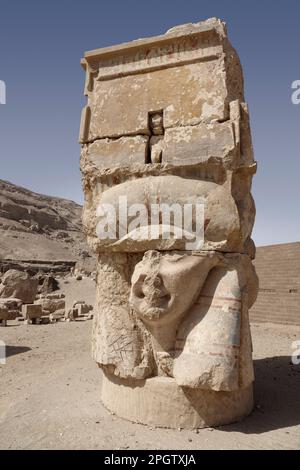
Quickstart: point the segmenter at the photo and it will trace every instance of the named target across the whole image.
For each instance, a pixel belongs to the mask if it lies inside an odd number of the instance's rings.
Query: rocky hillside
[[[75,261],[86,257],[87,247],[81,229],[81,206],[71,201],[59,198],[42,195],[12,184],[6,181],[0,180],[0,259],[5,260],[9,259],[14,260]]]

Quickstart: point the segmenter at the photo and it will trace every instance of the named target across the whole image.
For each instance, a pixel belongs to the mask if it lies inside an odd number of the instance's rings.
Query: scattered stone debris
[[[93,306],[85,303],[85,301],[81,300],[74,302],[72,308],[67,311],[65,317],[67,322],[68,321],[74,321],[77,319],[84,319],[88,320],[93,318],[92,309],[93,311]]]
[[[58,294],[52,294],[40,295],[38,301],[37,299],[34,303],[37,305],[41,305],[43,312],[53,313],[59,310],[65,309],[65,298],[64,294],[60,294],[56,293]]]
[[[35,277],[29,275],[27,272],[15,270],[9,270],[0,277],[0,290],[2,297],[0,295],[0,326],[6,326],[8,320],[17,320],[25,325],[54,323],[62,321],[88,320],[93,318],[93,306],[87,303],[83,300],[77,300],[72,304],[72,308],[66,311],[66,303],[65,294],[61,292],[53,292],[59,284],[57,280],[52,276],[46,276],[41,273]],[[20,294],[20,297],[12,296],[4,297],[5,294],[13,294],[16,293]],[[79,275],[74,275],[75,279],[83,276]]]
[[[14,320],[19,316],[20,312],[20,308],[22,304],[22,300],[15,298],[0,298],[0,323],[2,326],[6,326],[8,320]]]

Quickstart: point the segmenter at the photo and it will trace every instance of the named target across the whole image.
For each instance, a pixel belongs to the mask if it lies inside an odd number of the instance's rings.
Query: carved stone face
[[[213,254],[210,256],[199,256],[187,254],[183,252],[172,252],[162,253],[155,251],[146,252],[142,261],[136,265],[132,278],[132,285],[130,297],[130,305],[137,314],[146,324],[163,323],[170,323],[178,320],[186,313],[196,300],[204,283],[210,269],[217,264],[217,257]]]

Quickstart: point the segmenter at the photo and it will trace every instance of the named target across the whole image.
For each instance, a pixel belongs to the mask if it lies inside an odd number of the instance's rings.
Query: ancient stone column
[[[203,22],[174,27],[163,35],[87,52],[82,62],[86,75],[85,93],[88,102],[82,113],[80,140],[82,146],[81,161],[85,199],[83,218],[86,235],[98,261],[96,302],[93,329],[93,356],[103,373],[101,397],[105,406],[120,417],[154,426],[192,428],[219,425],[236,421],[249,414],[253,406],[253,379],[252,350],[248,312],[257,295],[257,278],[252,263],[256,251],[251,236],[256,208],[250,192],[252,177],[256,170],[253,155],[247,105],[244,100],[242,70],[237,54],[228,41],[225,24],[214,18]]]

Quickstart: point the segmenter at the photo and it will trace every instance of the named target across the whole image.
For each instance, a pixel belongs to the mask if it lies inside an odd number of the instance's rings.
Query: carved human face
[[[130,304],[133,309],[145,323],[166,323],[176,321],[182,317],[189,309],[197,299],[210,269],[217,264],[217,256],[208,254],[196,256],[180,252],[172,252],[162,253],[155,251],[146,252],[142,261],[136,265],[132,278],[132,285],[130,297]]]

